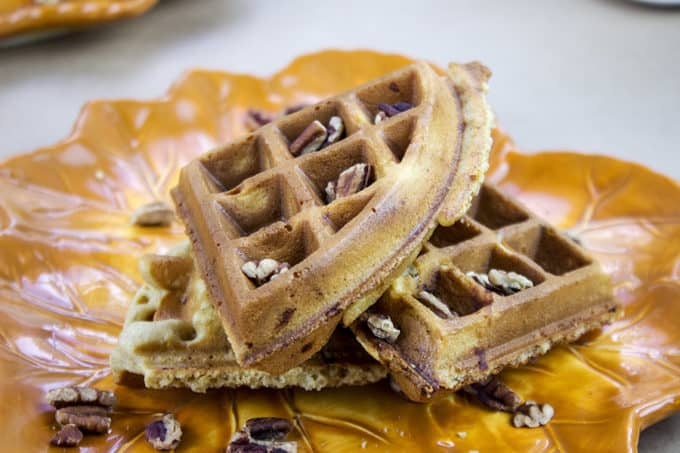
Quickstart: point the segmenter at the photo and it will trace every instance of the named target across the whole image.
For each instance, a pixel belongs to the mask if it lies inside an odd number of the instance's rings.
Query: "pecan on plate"
[[[50,442],[51,445],[61,447],[77,447],[83,438],[83,434],[77,426],[73,424],[67,424],[60,429],[52,438]]]
[[[95,405],[110,408],[116,403],[115,395],[110,391],[96,389],[88,387],[69,386],[50,390],[46,395],[47,403],[58,409],[66,406],[83,405]]]
[[[266,418],[255,418],[247,420],[243,429],[234,433],[227,448],[227,453],[297,453],[297,443],[292,441],[285,441],[286,437],[292,429],[292,425],[287,419],[268,417]]]
[[[521,405],[521,398],[497,377],[494,376],[482,382],[471,384],[465,388],[466,391],[476,396],[479,401],[490,408],[507,412],[513,412]]]
[[[544,404],[540,405],[533,401],[527,401],[518,407],[512,419],[513,426],[517,428],[525,427],[530,428],[534,428],[546,425],[554,416],[554,408],[549,404]]]
[[[55,414],[55,419],[61,426],[72,424],[84,431],[95,433],[106,433],[110,429],[111,419],[108,415],[109,411],[108,408],[97,406],[66,406],[57,410]]]
[[[145,429],[145,437],[148,443],[156,450],[171,450],[177,448],[182,438],[182,430],[179,421],[171,414],[167,414],[161,418],[147,425]]]
[[[134,225],[143,227],[160,226],[167,226],[171,224],[175,218],[175,214],[173,208],[167,203],[160,201],[156,201],[141,206],[131,215],[131,223]]]

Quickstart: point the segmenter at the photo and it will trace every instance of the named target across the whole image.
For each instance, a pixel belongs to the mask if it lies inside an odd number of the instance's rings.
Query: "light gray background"
[[[100,98],[146,98],[160,96],[182,71],[196,66],[267,75],[282,67],[296,55],[324,48],[369,48],[407,54],[443,64],[450,60],[480,59],[493,69],[491,100],[501,124],[509,131],[523,150],[572,149],[612,155],[639,162],[680,180],[680,9],[653,9],[619,0],[569,0],[367,1],[165,0],[154,10],[140,18],[48,42],[0,51],[0,159],[55,142],[66,135],[84,101]],[[680,415],[649,429],[641,436],[640,451],[680,451]]]

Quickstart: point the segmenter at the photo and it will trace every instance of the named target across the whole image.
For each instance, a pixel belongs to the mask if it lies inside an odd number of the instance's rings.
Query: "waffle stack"
[[[198,392],[204,392],[212,388],[230,387],[273,388],[298,387],[311,390],[348,385],[363,385],[382,380],[387,374],[385,368],[369,356],[359,345],[349,330],[339,327],[324,348],[302,364],[276,375],[239,366],[216,311],[208,297],[204,283],[194,270],[188,242],[176,247],[166,255],[145,256],[140,264],[145,283],[133,297],[117,347],[110,357],[115,379],[119,382],[156,389],[186,387]]]
[[[278,374],[306,360],[323,347],[340,321],[348,325],[367,309],[411,262],[438,221],[449,224],[463,215],[481,184],[489,155],[491,115],[485,103],[484,92],[487,70],[479,64],[451,66],[446,76],[438,76],[428,64],[420,63],[277,120],[238,141],[202,156],[184,167],[173,196],[191,241],[198,267],[240,364]],[[253,282],[243,265],[264,260],[286,263],[290,270],[267,282]],[[392,115],[376,124],[376,114],[387,111]]]
[[[612,320],[617,312],[610,282],[597,263],[572,240],[538,218],[525,208],[490,185],[485,184],[466,216],[451,226],[437,228],[408,272],[398,278],[375,305],[362,315],[353,327],[359,341],[371,355],[386,366],[402,391],[413,401],[426,401],[437,395],[446,394],[472,383],[483,381],[508,366],[517,366],[547,352],[553,344],[576,340],[586,332]],[[388,318],[401,332],[395,340],[380,338],[371,330],[371,320]]]
[[[485,100],[487,69],[480,64],[450,65],[447,72],[439,75],[428,64],[418,63],[350,91],[281,118],[236,141],[196,159],[183,169],[173,196],[191,242],[164,256],[145,256],[140,266],[146,282],[135,296],[118,345],[110,360],[119,382],[140,381],[152,388],[187,386],[198,392],[217,387],[302,387],[308,389],[371,383],[390,373],[408,397],[418,402],[485,378],[508,365],[517,365],[547,350],[552,343],[571,340],[610,319],[615,309],[608,280],[597,265],[576,245],[489,185],[481,186],[489,155],[492,116]]]

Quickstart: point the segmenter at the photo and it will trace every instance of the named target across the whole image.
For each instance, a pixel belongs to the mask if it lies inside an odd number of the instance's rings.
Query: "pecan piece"
[[[367,325],[369,329],[375,337],[379,338],[391,343],[395,342],[400,334],[400,330],[395,327],[390,317],[386,315],[373,313],[369,315],[367,319]]]
[[[336,181],[330,181],[327,185],[325,189],[328,203],[340,198],[349,196],[359,192],[369,185],[372,169],[370,165],[363,163],[358,163],[348,168],[341,172]]]
[[[426,305],[436,314],[441,317],[446,318],[453,318],[458,317],[458,314],[450,309],[440,298],[431,293],[427,291],[420,291],[418,294],[418,299]]]
[[[533,401],[526,401],[525,403],[518,407],[512,420],[513,426],[517,428],[523,427],[534,428],[546,425],[554,416],[554,408],[549,404],[540,405]]]
[[[475,395],[480,402],[493,409],[508,412],[513,412],[521,405],[521,398],[497,377],[493,376],[485,381],[478,383],[471,384],[465,388],[467,392]]]
[[[271,122],[275,119],[274,115],[268,112],[262,110],[254,109],[247,109],[246,114],[245,123],[247,128],[251,131],[253,131]]]
[[[50,441],[50,445],[61,447],[74,447],[78,446],[82,439],[83,435],[79,428],[74,424],[67,424],[60,429],[52,438]]]
[[[46,398],[48,403],[58,409],[66,406],[81,405],[96,405],[104,407],[111,407],[116,403],[115,395],[110,391],[100,390],[88,387],[69,386],[52,390],[47,393]]]
[[[297,156],[307,154],[316,151],[321,148],[327,137],[327,130],[321,122],[317,120],[315,120],[308,125],[294,141],[290,144],[289,149],[290,153],[294,156]]]
[[[182,438],[182,430],[179,421],[171,414],[167,414],[161,419],[155,421],[147,425],[145,431],[145,437],[148,443],[152,445],[155,450],[171,450],[177,448]]]
[[[243,264],[241,269],[243,273],[257,284],[258,286],[277,278],[282,274],[288,271],[290,266],[287,262],[279,262],[270,258],[266,258],[259,261],[252,260]]]
[[[337,116],[332,116],[329,120],[327,128],[327,139],[323,144],[321,148],[324,148],[340,140],[345,130],[343,121],[341,117]]]
[[[494,291],[495,289],[489,280],[487,274],[483,273],[478,273],[471,271],[466,273],[466,275],[476,281],[479,285],[483,286],[486,290]]]
[[[486,289],[501,295],[511,295],[520,291],[534,286],[533,282],[523,275],[510,271],[510,272],[498,269],[490,269],[488,274],[472,272],[468,272],[466,275],[474,279],[475,281]]]
[[[378,105],[378,109],[386,114],[387,117],[391,117],[408,110],[412,108],[412,104],[405,102],[398,102],[393,104],[379,103]]]
[[[285,439],[286,437],[292,429],[292,424],[287,419],[271,417],[264,417],[260,418],[254,418],[247,420],[244,428],[246,433],[254,440],[273,441]]]
[[[498,289],[508,295],[513,294],[520,291],[534,286],[533,282],[529,279],[522,275],[511,271],[507,272],[502,270],[492,269],[488,273],[488,278],[491,284]]]
[[[292,428],[292,424],[288,420],[279,418],[255,418],[247,421],[243,429],[234,433],[227,448],[227,453],[297,453],[297,443],[284,440]]]
[[[294,113],[295,113],[311,105],[312,104],[306,103],[300,103],[298,104],[294,104],[286,107],[283,112],[284,115],[288,115]]]
[[[171,206],[164,202],[160,201],[156,201],[141,206],[131,215],[131,222],[133,225],[145,227],[150,226],[167,226],[171,224],[175,217],[175,213]]]
[[[382,122],[388,118],[387,114],[384,112],[383,111],[379,111],[375,116],[373,121],[376,125]]]
[[[246,112],[245,123],[246,127],[249,131],[253,131],[273,121],[274,116],[266,112],[254,109],[248,109]]]
[[[56,410],[55,419],[60,425],[67,425],[72,424],[85,431],[96,433],[105,433],[110,429],[111,419],[108,415],[109,409],[101,406],[67,406]]]

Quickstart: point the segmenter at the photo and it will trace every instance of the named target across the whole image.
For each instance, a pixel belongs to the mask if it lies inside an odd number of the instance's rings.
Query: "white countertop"
[[[407,54],[443,64],[452,59],[460,61],[479,59],[493,69],[491,100],[501,125],[510,132],[521,149],[572,149],[612,155],[641,163],[680,180],[680,33],[680,9],[653,9],[619,0],[571,0],[365,1],[294,1],[278,2],[262,0],[165,0],[146,16],[98,30],[24,47],[0,51],[0,159],[55,142],[68,133],[84,101],[100,98],[147,98],[159,96],[185,70],[196,66],[267,75],[287,64],[296,55],[325,48],[367,48]],[[668,452],[680,450],[680,415],[643,432],[640,447],[641,452]]]

